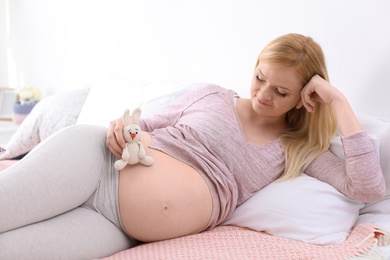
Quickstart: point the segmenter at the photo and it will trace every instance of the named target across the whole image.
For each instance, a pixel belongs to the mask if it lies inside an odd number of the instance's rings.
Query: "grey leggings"
[[[94,126],[72,126],[57,133],[40,144],[17,164],[0,173],[0,259],[91,259],[105,257],[133,246],[137,243],[124,233],[119,215],[118,204],[118,172],[114,170],[113,165],[115,158],[107,149],[105,144],[106,128]]]

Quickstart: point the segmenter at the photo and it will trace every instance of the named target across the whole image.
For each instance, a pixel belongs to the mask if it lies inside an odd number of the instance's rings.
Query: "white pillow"
[[[22,123],[6,145],[6,151],[0,155],[0,159],[11,159],[23,155],[31,150],[39,143],[55,132],[65,127],[76,123],[77,118],[88,94],[89,89],[85,88],[57,94],[46,98],[40,101]]]
[[[228,224],[242,226],[261,231],[277,236],[285,237],[302,241],[321,245],[339,243],[345,241],[351,229],[355,224],[359,216],[359,212],[365,205],[364,203],[351,200],[330,185],[312,177],[303,174],[302,176],[281,182],[280,181],[274,182],[258,192],[251,198],[238,207],[231,216],[224,224]],[[335,155],[343,158],[344,154],[340,137],[336,137],[332,140],[330,149]],[[380,150],[380,142],[377,136],[370,134],[370,137],[378,154]]]
[[[123,112],[128,108],[132,110],[136,107],[141,107],[142,111],[141,117],[146,117],[151,115],[194,87],[194,83],[176,83],[166,82],[159,80],[132,78],[117,74],[103,74],[100,78],[96,79],[91,85],[90,92],[77,120],[77,124],[87,124],[98,125],[107,127],[111,121],[122,116]]]
[[[231,216],[224,224],[229,225],[235,225],[247,227],[259,231],[264,231],[273,235],[321,245],[344,242],[357,219],[359,211],[365,204],[353,201],[343,195],[330,185],[305,174],[301,176],[281,182],[273,182],[258,192],[251,198],[238,207]]]

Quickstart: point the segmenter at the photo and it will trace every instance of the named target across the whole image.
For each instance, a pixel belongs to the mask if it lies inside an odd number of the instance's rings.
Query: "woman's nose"
[[[270,100],[272,97],[270,89],[268,86],[262,86],[264,87],[260,88],[257,94],[258,98],[265,100]]]

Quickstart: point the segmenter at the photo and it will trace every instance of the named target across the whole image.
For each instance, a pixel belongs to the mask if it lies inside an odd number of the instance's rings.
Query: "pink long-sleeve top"
[[[143,131],[151,132],[152,140],[150,147],[168,154],[194,167],[203,177],[209,186],[213,199],[213,214],[208,227],[213,227],[221,223],[232,213],[234,209],[252,196],[256,192],[280,177],[284,170],[285,164],[284,154],[279,138],[264,145],[255,145],[247,141],[239,121],[234,100],[236,95],[234,91],[225,89],[214,85],[203,85],[184,95],[160,112],[148,118],[141,119],[140,125]],[[305,171],[306,174],[328,183],[351,199],[367,202],[380,198],[385,192],[385,183],[381,167],[373,145],[365,130],[342,139],[346,159],[340,159],[329,151],[316,158]]]

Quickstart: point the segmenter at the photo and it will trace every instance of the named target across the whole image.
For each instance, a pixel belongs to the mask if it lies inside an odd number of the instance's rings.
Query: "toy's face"
[[[140,140],[140,136],[141,130],[139,126],[140,125],[133,124],[129,124],[131,125],[125,126],[124,130],[124,134],[125,140],[129,143],[133,142],[137,142]]]

